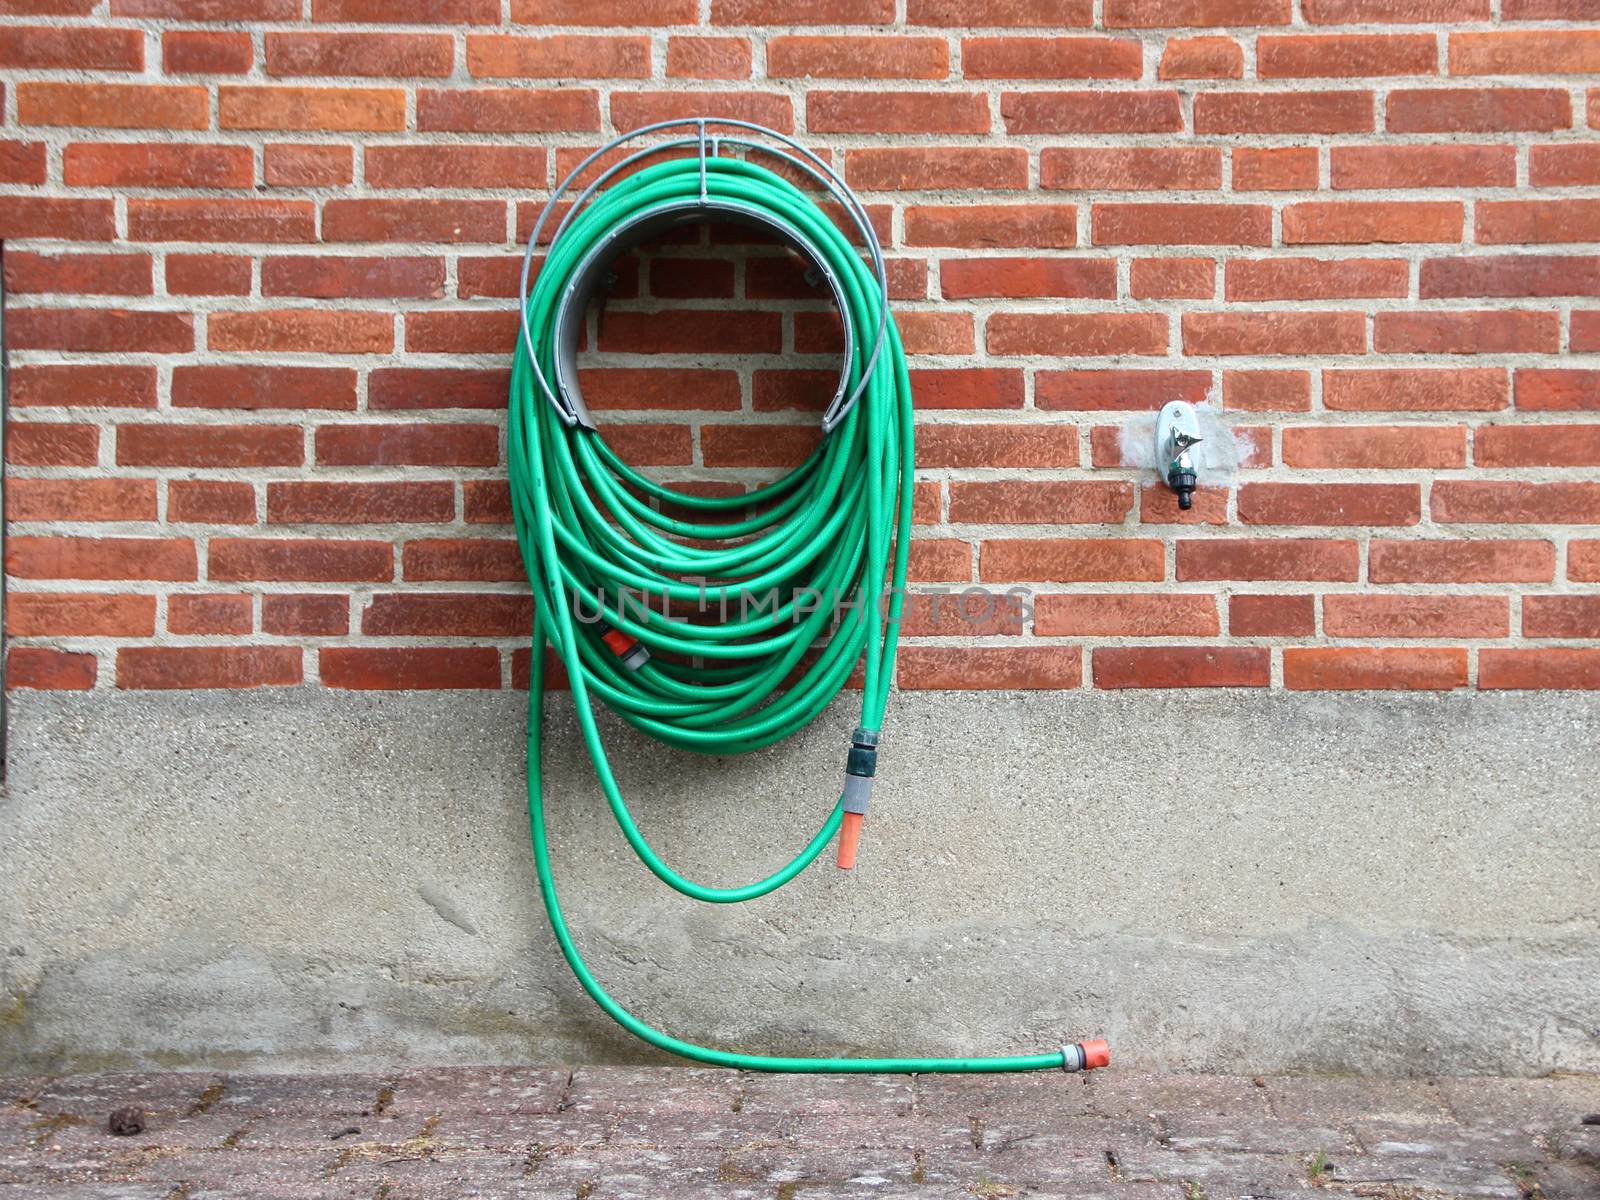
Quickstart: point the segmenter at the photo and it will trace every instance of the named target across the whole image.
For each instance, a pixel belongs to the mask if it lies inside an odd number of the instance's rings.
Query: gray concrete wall
[[[818,866],[772,897],[734,909],[697,905],[662,888],[626,850],[592,782],[564,696],[550,721],[558,880],[583,948],[614,993],[667,1031],[747,1050],[910,1053],[1029,1051],[1104,1032],[1128,1065],[1216,1070],[1450,1073],[1600,1070],[1600,818],[1593,768],[1600,696],[1247,693],[901,695],[892,700],[875,809],[857,873]],[[21,694],[14,698],[9,789],[0,806],[0,1068],[183,1066],[278,1068],[658,1057],[609,1025],[559,960],[534,888],[523,791],[524,696],[505,694],[347,694],[304,689],[236,694]],[[831,803],[853,714],[842,706],[789,744],[721,763],[676,755],[622,729],[612,732],[624,789],[667,859],[697,878],[734,883],[770,870],[799,845]]]

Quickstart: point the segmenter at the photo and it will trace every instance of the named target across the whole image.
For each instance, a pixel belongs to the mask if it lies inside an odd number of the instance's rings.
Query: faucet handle
[[[1171,437],[1173,447],[1176,452],[1181,452],[1205,440],[1198,435],[1179,430],[1174,430]]]

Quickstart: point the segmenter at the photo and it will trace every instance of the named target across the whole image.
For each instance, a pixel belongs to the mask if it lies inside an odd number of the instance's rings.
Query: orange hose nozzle
[[[845,812],[840,829],[837,856],[837,866],[841,869],[849,870],[854,868],[863,824],[863,813]]]

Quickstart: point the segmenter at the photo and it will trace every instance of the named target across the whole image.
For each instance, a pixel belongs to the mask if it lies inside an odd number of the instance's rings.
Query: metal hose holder
[[[862,202],[828,163],[790,137],[760,125],[729,118],[696,117],[656,122],[617,136],[585,157],[554,189],[537,218],[525,247],[519,285],[521,333],[539,389],[566,425],[596,428],[583,397],[576,360],[587,307],[618,255],[668,230],[715,219],[744,225],[770,234],[804,257],[817,275],[826,280],[844,325],[845,349],[838,384],[822,418],[822,432],[829,433],[845,418],[867,388],[884,343],[889,310],[888,285],[882,247]],[[546,262],[572,228],[576,214],[604,195],[606,185],[629,169],[658,157],[680,157],[691,150],[699,159],[699,195],[670,197],[630,213],[583,251],[561,288],[550,332],[549,374],[545,370],[529,324],[529,291],[536,247],[561,202],[588,168],[605,156],[654,135],[663,135],[624,155],[581,188],[552,231]],[[878,321],[859,378],[852,385],[851,366],[867,332],[856,327],[844,282],[810,234],[776,214],[732,196],[715,194],[718,162],[730,153],[769,156],[814,182],[839,203],[870,259],[881,296]],[[673,137],[671,132],[685,129],[693,133]]]

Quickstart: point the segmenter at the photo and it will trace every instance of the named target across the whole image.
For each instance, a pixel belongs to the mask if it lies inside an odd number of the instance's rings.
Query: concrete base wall
[[[915,1053],[1034,1051],[1103,1032],[1124,1064],[1166,1069],[1508,1074],[1600,1069],[1600,824],[1593,760],[1600,698],[1580,695],[1253,694],[905,694],[893,698],[862,867],[852,875],[819,865],[772,897],[734,909],[697,905],[661,887],[627,851],[594,786],[565,696],[553,702],[549,758],[558,880],[581,946],[613,994],[664,1030],[721,1045],[774,1052]],[[183,1066],[292,1068],[423,1063],[644,1060],[659,1057],[614,1028],[585,997],[558,956],[535,892],[523,791],[524,696],[508,694],[345,694],[302,689],[234,694],[20,694],[13,701],[9,790],[0,807],[0,1068]],[[667,860],[700,880],[735,883],[769,871],[805,840],[832,801],[855,714],[842,705],[792,742],[730,762],[679,756],[619,727],[611,734],[625,794]]]

